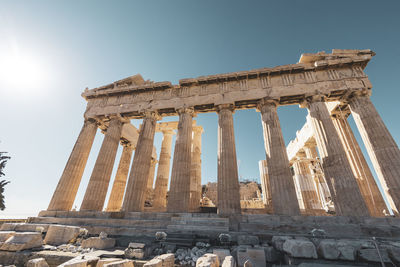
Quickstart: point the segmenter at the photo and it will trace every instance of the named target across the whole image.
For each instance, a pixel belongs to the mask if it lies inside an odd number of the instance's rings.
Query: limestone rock
[[[103,265],[105,267],[134,267],[133,262],[130,260],[120,260],[122,261],[118,261],[110,263]]]
[[[155,237],[157,241],[165,240],[167,236],[168,235],[164,232],[156,232]]]
[[[219,262],[223,262],[226,256],[231,256],[230,251],[227,249],[213,249],[213,254],[217,255],[219,259]]]
[[[136,249],[128,247],[124,252],[126,258],[131,259],[143,259],[145,254],[143,249],[137,248]]]
[[[206,254],[201,257],[197,259],[196,263],[196,267],[219,267],[219,260],[217,255],[211,254]]]
[[[384,262],[390,262],[389,256],[387,250],[385,249],[379,249],[379,252],[381,253],[378,253],[377,249],[361,249],[360,251],[359,249],[358,255],[361,260],[371,262],[381,262],[381,260]]]
[[[305,240],[289,239],[284,242],[283,247],[283,251],[289,254],[289,256],[303,258],[314,258],[314,259],[318,258],[317,255],[316,249],[313,243],[309,241]]]
[[[0,231],[0,246],[9,238],[15,234],[15,231]]]
[[[246,260],[243,266],[244,267],[253,267],[253,264],[251,260],[249,259],[247,260]],[[254,267],[256,267],[255,264]]]
[[[283,251],[283,244],[288,240],[293,238],[289,236],[273,236],[272,239],[272,243],[276,250],[277,249],[279,251]]]
[[[134,249],[142,249],[146,246],[145,245],[144,243],[138,243],[132,242],[130,243],[129,243],[128,247]]]
[[[259,244],[259,240],[257,236],[247,235],[239,235],[238,238],[238,245],[257,245]]]
[[[236,267],[236,263],[233,257],[231,256],[226,256],[224,260],[223,259],[222,267]]]
[[[99,237],[99,238],[104,239],[108,237],[108,234],[104,232],[100,232]]]
[[[331,240],[327,239],[321,241],[318,247],[318,252],[321,257],[325,259],[334,260],[339,259],[340,254],[341,254],[338,248],[338,245],[336,241],[335,240]]]
[[[221,244],[225,244],[230,243],[232,239],[231,235],[223,233],[221,233],[218,238]]]
[[[144,267],[160,267],[164,266],[162,264],[162,260],[155,258],[149,261],[145,264],[144,263]]]
[[[81,244],[82,248],[88,248],[103,249],[107,249],[112,248],[115,246],[115,242],[116,242],[114,238],[104,238],[96,237],[93,237],[83,240]]]
[[[72,259],[67,261],[57,267],[81,267],[92,266],[96,266],[98,261],[99,261],[99,257],[91,255],[85,254],[87,255],[80,255]]]
[[[247,260],[250,260],[253,265],[259,267],[265,267],[266,265],[265,253],[263,248],[253,248],[249,247],[244,250],[245,249],[238,249],[237,254],[237,258],[238,266],[244,266],[244,265]]]
[[[16,233],[5,241],[3,245],[0,248],[0,250],[11,251],[19,251],[33,248],[42,247],[43,243],[42,237],[40,233],[34,232],[23,232],[19,233]]]
[[[118,261],[122,261],[121,260],[120,258],[104,258],[106,259],[101,259],[97,262],[96,267],[102,267],[106,264],[111,263]]]
[[[157,256],[156,259],[160,259],[162,262],[162,267],[172,267],[174,266],[175,258],[174,254],[170,253],[166,254],[165,254]]]
[[[78,237],[81,228],[79,227],[72,226],[58,225],[51,225],[48,230],[44,240],[46,244],[55,245],[59,245],[68,243]]]
[[[36,258],[38,259],[33,259],[28,261],[26,265],[28,267],[49,267],[49,266],[44,258]]]

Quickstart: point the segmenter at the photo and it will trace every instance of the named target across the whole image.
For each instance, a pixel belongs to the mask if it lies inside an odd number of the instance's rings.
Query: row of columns
[[[374,213],[368,202],[382,203],[381,199],[365,192],[371,189],[371,178],[365,178],[367,186],[357,180],[354,169],[356,165],[365,164],[356,151],[354,155],[343,143],[351,144],[346,141],[354,139],[343,121],[333,121],[322,96],[314,96],[307,99],[307,106],[327,184],[334,202],[337,214],[363,216]],[[384,188],[395,211],[400,207],[400,151],[369,99],[368,95],[353,94],[348,103]],[[296,193],[277,112],[278,100],[264,99],[258,105],[262,120],[266,157],[266,170],[272,209],[275,214],[300,214]],[[194,114],[193,108],[183,108],[178,110],[179,120],[167,207],[168,212],[188,212],[196,209],[195,203],[200,194],[194,189],[198,187],[200,174],[199,151],[201,143],[193,139],[192,121]],[[233,104],[218,105],[218,213],[223,214],[240,214],[240,200],[236,153],[233,125]],[[138,140],[122,206],[123,211],[142,211],[149,182],[149,174],[151,170],[151,159],[156,123],[159,118],[156,112],[147,112],[145,116]],[[112,118],[109,125],[80,210],[102,210],[124,121],[119,118]],[[49,206],[49,210],[67,210],[71,209],[97,128],[96,122],[86,121]],[[171,152],[172,133],[165,133],[160,155],[155,191],[154,207],[158,208],[165,207],[165,200]],[[295,168],[305,182],[301,185],[304,190],[303,198],[309,207],[315,207],[316,196],[310,192],[310,169],[305,167],[306,161],[299,160]],[[110,204],[110,211],[121,204],[122,200],[112,195],[121,196],[122,186],[124,182],[123,175],[126,171],[126,162],[131,155],[127,150],[123,164],[121,157],[120,179],[115,180]],[[347,136],[345,143],[342,136]]]

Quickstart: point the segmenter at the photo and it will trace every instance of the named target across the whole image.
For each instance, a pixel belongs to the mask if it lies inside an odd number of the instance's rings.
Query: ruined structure
[[[131,119],[143,119],[135,147],[135,152],[120,211],[129,212],[143,211],[146,190],[152,183],[155,160],[152,156],[154,135],[157,128],[157,121],[166,116],[178,116],[177,137],[172,163],[171,183],[167,203],[165,199],[166,182],[168,177],[172,130],[159,128],[164,136],[156,182],[156,195],[155,206],[170,212],[194,212],[198,210],[201,175],[200,171],[201,131],[193,126],[193,118],[197,113],[218,112],[218,200],[216,204],[220,215],[236,215],[241,213],[238,175],[233,122],[234,110],[256,108],[261,114],[266,155],[266,161],[260,165],[263,172],[262,188],[266,205],[270,205],[274,214],[299,215],[300,209],[296,190],[298,186],[306,210],[322,210],[329,197],[334,202],[336,215],[369,216],[380,216],[384,207],[369,175],[358,173],[365,160],[357,156],[359,148],[354,147],[354,138],[347,128],[345,118],[349,112],[353,115],[393,210],[397,213],[400,203],[400,151],[369,98],[372,86],[363,70],[375,53],[370,50],[333,50],[330,54],[323,52],[302,55],[300,61],[296,64],[180,80],[178,86],[167,82],[156,82],[144,81],[139,74],[98,88],[84,90],[82,96],[88,101],[83,127],[47,211],[69,211],[72,206],[97,128],[102,128],[105,135],[80,211],[102,211],[118,144],[124,137],[124,130]],[[308,127],[314,139],[313,146],[309,147],[307,141],[288,157],[277,113],[277,106],[296,104],[309,110]],[[121,160],[121,177],[126,176],[130,152],[128,147]],[[118,210],[122,199],[118,199],[107,210]],[[122,192],[122,177],[115,190]],[[368,181],[369,196],[364,184],[363,180]],[[319,157],[317,161],[315,147],[318,147]],[[293,181],[291,166],[296,174]],[[310,162],[319,167],[310,168]]]

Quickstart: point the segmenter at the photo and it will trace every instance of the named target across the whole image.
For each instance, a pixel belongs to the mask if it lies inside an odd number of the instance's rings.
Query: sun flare
[[[14,51],[0,55],[0,85],[6,89],[6,91],[10,91],[18,93],[23,92],[25,93],[30,92],[36,92],[40,89],[43,84],[45,80],[45,75],[44,70],[40,61],[36,58],[30,55],[26,54],[18,53]]]

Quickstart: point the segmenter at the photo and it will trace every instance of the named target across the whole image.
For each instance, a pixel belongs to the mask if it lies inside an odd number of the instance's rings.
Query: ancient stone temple
[[[335,49],[330,53],[302,54],[298,63],[268,68],[183,79],[178,83],[145,81],[139,74],[101,87],[85,90],[81,95],[88,101],[82,128],[47,210],[42,212],[37,220],[44,221],[54,218],[81,218],[100,216],[104,219],[155,218],[168,218],[160,224],[171,230],[181,227],[176,216],[184,216],[201,220],[206,225],[211,222],[208,218],[212,217],[229,230],[244,230],[254,220],[251,210],[241,208],[233,118],[236,109],[255,109],[260,112],[266,158],[260,162],[262,201],[263,209],[259,209],[258,215],[268,221],[271,216],[289,215],[293,218],[326,215],[366,217],[382,217],[389,214],[384,199],[348,124],[347,117],[353,115],[391,209],[397,215],[400,205],[400,151],[370,99],[372,86],[364,70],[375,53],[370,50],[343,50]],[[218,146],[216,150],[218,157],[217,197],[216,202],[217,214],[202,213],[201,158],[201,139],[203,128],[194,121],[197,113],[214,112],[218,114]],[[276,107],[285,105],[298,105],[308,110],[307,122],[290,144],[286,148]],[[104,138],[79,211],[71,211],[97,129],[104,133]],[[111,176],[119,144],[123,147],[114,183],[110,184]],[[161,132],[163,137],[159,157],[153,145],[155,132]],[[162,117],[179,116],[178,122],[162,122]],[[130,120],[141,120],[141,126],[138,130],[131,124]],[[202,230],[196,227],[185,221],[189,229]],[[107,191],[111,192],[109,202],[105,203]],[[151,206],[145,206],[150,198]],[[176,140],[173,145],[173,137],[176,133]],[[174,155],[170,153],[174,145]]]

